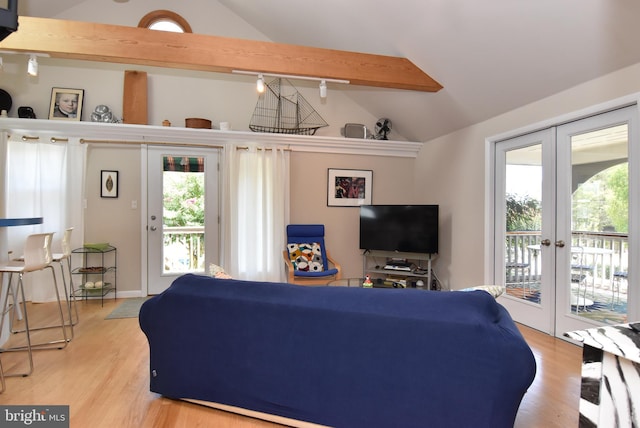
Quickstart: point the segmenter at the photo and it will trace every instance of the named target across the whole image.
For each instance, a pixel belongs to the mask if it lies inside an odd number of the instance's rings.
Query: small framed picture
[[[118,171],[108,170],[101,170],[101,192],[100,196],[104,198],[118,198],[118,187],[119,183],[118,176],[119,175]]]
[[[370,205],[372,202],[372,170],[333,169],[328,169],[328,206],[357,207],[361,205]]]
[[[54,120],[80,121],[81,117],[83,102],[84,90],[80,89],[59,88],[53,87],[52,91],[50,103],[49,119]]]

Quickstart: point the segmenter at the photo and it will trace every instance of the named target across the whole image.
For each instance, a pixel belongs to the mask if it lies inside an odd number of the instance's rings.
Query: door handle
[[[548,239],[545,239],[541,240],[540,244],[544,246],[549,246],[551,245],[551,241]]]
[[[555,244],[556,247],[560,247],[561,248],[565,246],[565,242],[562,240],[558,240],[560,241],[556,241]]]
[[[152,231],[156,231],[157,229],[157,227],[155,226],[151,226],[150,229]]]

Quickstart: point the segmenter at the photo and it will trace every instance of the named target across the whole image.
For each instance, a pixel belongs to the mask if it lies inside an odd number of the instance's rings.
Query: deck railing
[[[605,232],[593,232],[573,231],[571,247],[588,249],[592,251],[604,250],[599,253],[607,256],[592,257],[590,261],[594,269],[594,277],[612,280],[615,273],[628,272],[628,234]],[[529,280],[539,280],[539,267],[535,261],[536,252],[531,250],[540,246],[541,236],[539,231],[517,231],[515,232],[507,232],[506,237],[505,262],[507,283],[514,282],[520,282],[524,279]]]
[[[205,268],[204,233],[204,226],[165,227],[165,226],[163,229],[164,273],[203,272]]]

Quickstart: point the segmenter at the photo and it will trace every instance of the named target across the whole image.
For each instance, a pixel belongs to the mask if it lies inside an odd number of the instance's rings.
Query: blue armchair
[[[341,267],[330,256],[325,246],[324,233],[324,225],[316,224],[293,224],[287,226],[287,249],[283,253],[287,275],[287,282],[302,285],[324,285],[331,281],[341,279]]]

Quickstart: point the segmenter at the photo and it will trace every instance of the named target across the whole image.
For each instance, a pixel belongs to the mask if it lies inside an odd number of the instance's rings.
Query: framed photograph
[[[118,198],[118,187],[119,183],[118,176],[118,171],[106,170],[101,170],[101,197],[106,198]]]
[[[80,89],[59,88],[53,87],[52,91],[50,103],[49,119],[54,120],[80,121],[81,117],[83,102],[84,90]]]
[[[372,202],[372,170],[333,169],[328,169],[328,206],[357,207],[361,205],[370,205]]]

